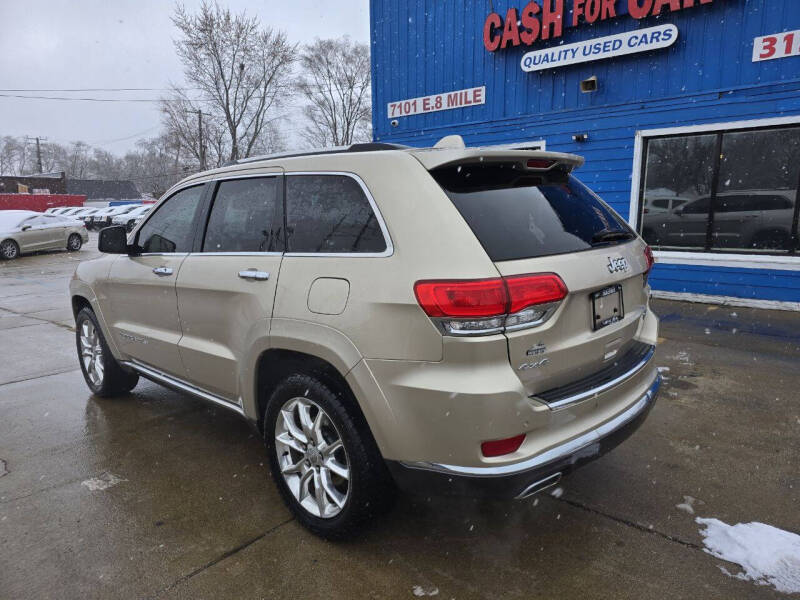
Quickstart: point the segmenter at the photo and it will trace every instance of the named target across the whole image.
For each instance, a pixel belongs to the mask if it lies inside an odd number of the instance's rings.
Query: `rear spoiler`
[[[484,162],[518,162],[524,164],[529,170],[546,171],[558,167],[570,171],[583,165],[585,160],[581,157],[573,154],[541,151],[470,148],[428,148],[408,151],[429,171],[437,168],[467,163]]]

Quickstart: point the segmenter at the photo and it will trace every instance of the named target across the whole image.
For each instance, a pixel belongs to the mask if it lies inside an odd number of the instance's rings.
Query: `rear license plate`
[[[594,330],[598,330],[622,319],[624,315],[624,308],[621,285],[614,285],[592,293],[591,297],[593,309],[593,322]]]

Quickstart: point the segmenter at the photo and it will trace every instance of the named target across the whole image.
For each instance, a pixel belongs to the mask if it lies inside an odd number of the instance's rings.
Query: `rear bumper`
[[[494,467],[462,467],[435,463],[387,461],[388,466],[398,486],[407,491],[430,494],[460,495],[514,499],[525,497],[556,484],[561,477],[576,468],[601,456],[618,445],[638,429],[655,403],[661,384],[661,376],[657,374],[646,392],[633,404],[611,419],[571,440],[566,441],[522,462]]]

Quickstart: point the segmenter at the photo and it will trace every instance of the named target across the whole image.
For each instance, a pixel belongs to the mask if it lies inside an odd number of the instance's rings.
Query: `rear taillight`
[[[649,273],[653,266],[655,261],[653,253],[651,248],[648,244],[644,249],[644,253],[645,259],[647,264],[646,273]]]
[[[644,255],[646,262],[646,269],[643,275],[643,281],[646,286],[649,274],[655,262],[652,250],[648,244],[644,250]]]
[[[484,457],[496,457],[512,453],[518,450],[525,438],[525,433],[511,438],[509,438],[500,440],[488,441],[481,443],[481,450]]]
[[[568,290],[559,276],[551,273],[505,277],[481,280],[456,280],[422,281],[416,283],[414,289],[417,300],[428,316],[432,317],[444,333],[455,335],[488,334],[540,325],[554,312],[558,304],[567,294]]]

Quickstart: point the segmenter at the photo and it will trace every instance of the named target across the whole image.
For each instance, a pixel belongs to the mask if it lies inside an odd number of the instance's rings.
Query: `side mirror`
[[[128,246],[126,229],[122,226],[114,226],[105,228],[100,231],[98,243],[98,251],[111,254],[128,254]]]
[[[21,231],[26,231],[30,230],[32,226],[30,225],[24,225],[21,227]]]

